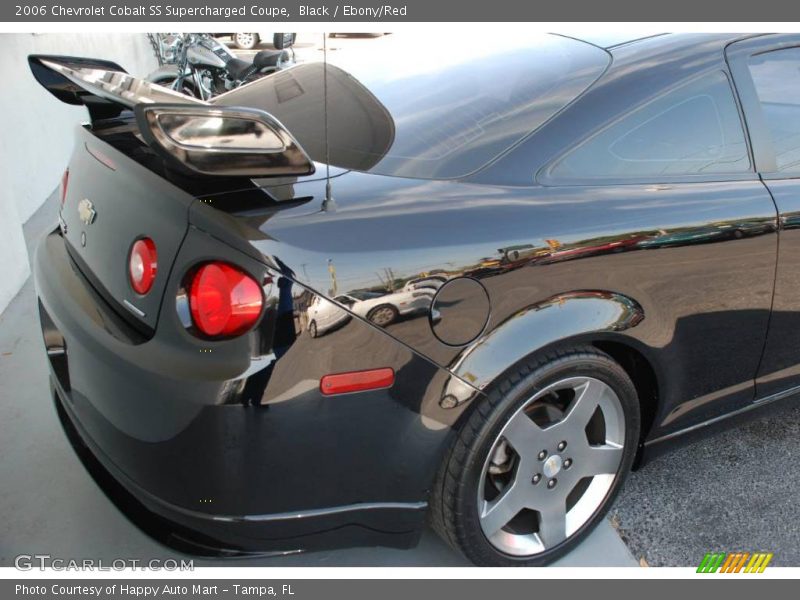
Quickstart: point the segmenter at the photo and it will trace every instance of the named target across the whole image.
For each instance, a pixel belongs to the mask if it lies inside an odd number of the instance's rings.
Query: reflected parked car
[[[430,275],[426,276],[423,276],[412,279],[406,282],[404,286],[404,291],[425,290],[438,290],[449,278],[444,275]]]
[[[342,303],[349,299],[343,296],[338,296],[332,301],[317,295],[312,301],[308,309],[308,329],[309,335],[313,338],[323,335],[340,327],[346,323],[351,318],[351,314],[335,303]]]
[[[331,302],[317,295],[309,308],[308,332],[311,337],[317,337],[340,327],[354,315],[360,316],[380,327],[386,327],[396,321],[400,316],[421,315],[428,312],[436,289],[442,285],[442,279],[435,277],[426,277],[409,281],[401,291],[392,293],[357,291],[337,296]]]

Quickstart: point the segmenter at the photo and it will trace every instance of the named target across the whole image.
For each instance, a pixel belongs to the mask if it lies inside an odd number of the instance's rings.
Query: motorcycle
[[[225,44],[208,34],[202,33],[170,33],[166,34],[147,34],[161,66],[147,76],[147,80],[200,99],[206,100],[259,78],[287,67],[294,63],[293,49],[294,34],[275,35],[276,50],[260,50],[250,61],[237,58]]]

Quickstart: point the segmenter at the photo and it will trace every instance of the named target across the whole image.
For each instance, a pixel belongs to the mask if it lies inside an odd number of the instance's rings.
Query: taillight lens
[[[136,241],[132,246],[129,259],[129,277],[132,288],[140,295],[144,295],[148,293],[152,287],[157,271],[157,253],[155,244],[151,238],[144,238]]]
[[[203,265],[196,272],[192,280],[189,293],[190,309],[193,323],[201,333],[211,337],[239,335],[251,328],[256,322],[261,314],[263,303],[263,294],[260,286],[252,277],[240,270],[225,263],[214,262]]]
[[[67,191],[69,179],[69,169],[66,169],[63,174],[61,179],[60,190],[60,200],[62,209],[64,207]]]

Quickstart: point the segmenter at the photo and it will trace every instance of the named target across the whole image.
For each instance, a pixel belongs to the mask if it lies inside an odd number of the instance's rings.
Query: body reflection
[[[402,318],[416,317],[427,315],[436,291],[443,281],[437,278],[424,278],[410,281],[402,289],[395,291],[357,290],[334,297],[332,301],[317,295],[308,310],[308,334],[313,338],[323,335],[342,326],[354,315],[361,317],[380,327],[386,327]]]
[[[292,293],[293,283],[289,276],[295,274],[285,264],[281,263],[282,273],[277,282],[278,294],[277,299],[271,298],[271,318],[264,318],[260,326],[262,334],[260,338],[263,342],[271,339],[272,359],[267,366],[247,379],[241,395],[240,401],[245,405],[261,406],[265,391],[277,362],[284,356],[295,342],[297,338],[295,303]]]

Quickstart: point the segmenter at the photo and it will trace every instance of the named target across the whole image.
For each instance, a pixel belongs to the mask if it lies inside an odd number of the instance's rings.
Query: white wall
[[[58,184],[72,150],[74,127],[89,118],[86,109],[62,103],[42,88],[33,77],[27,64],[27,56],[32,53],[59,54],[114,60],[134,76],[144,76],[158,66],[145,34],[119,33],[75,33],[71,34],[0,34],[0,104],[0,227],[0,313],[23,284],[29,272],[21,226],[40,206]]]
[[[30,272],[25,241],[16,207],[7,194],[0,193],[0,314],[24,284]],[[4,181],[0,179],[0,189]]]

